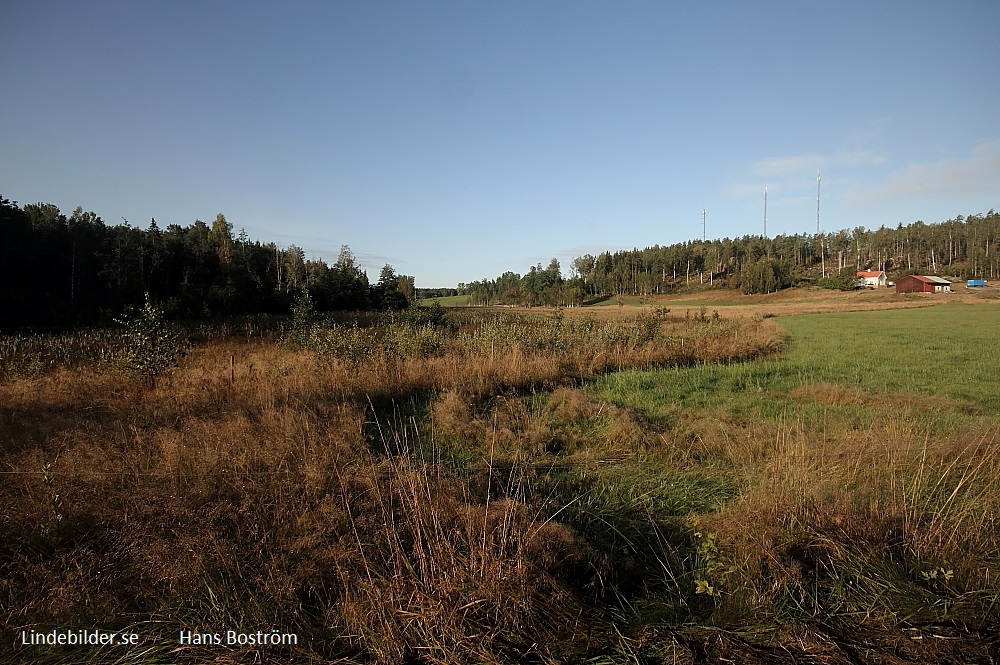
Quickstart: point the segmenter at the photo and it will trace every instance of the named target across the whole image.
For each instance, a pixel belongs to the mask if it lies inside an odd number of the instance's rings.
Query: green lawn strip
[[[671,421],[678,409],[704,411],[721,409],[736,417],[758,417],[769,419],[788,416],[788,408],[797,403],[788,393],[804,385],[828,383],[866,394],[871,400],[864,405],[825,405],[823,411],[842,411],[868,417],[906,394],[926,398],[943,398],[939,408],[926,411],[947,412],[963,408],[991,416],[1000,413],[1000,381],[996,381],[1000,363],[1000,307],[958,304],[945,307],[793,316],[774,319],[790,333],[786,352],[779,358],[724,365],[708,365],[608,374],[589,387],[597,394],[653,420]]]
[[[776,319],[790,334],[785,360],[808,381],[823,381],[859,387],[873,393],[905,392],[923,396],[942,396],[973,403],[989,414],[1000,413],[1000,382],[996,379],[1000,365],[1000,308],[990,305],[971,305],[956,303],[940,307],[781,317]]]
[[[470,306],[470,296],[466,295],[459,295],[457,296],[451,296],[421,299],[417,301],[417,304],[421,306],[430,306],[437,303],[444,307],[461,307]]]

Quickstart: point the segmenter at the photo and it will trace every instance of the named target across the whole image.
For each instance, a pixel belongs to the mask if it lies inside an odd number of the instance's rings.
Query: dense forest
[[[334,266],[319,260],[306,260],[304,251],[295,245],[284,249],[252,240],[242,231],[234,237],[232,224],[220,213],[210,225],[198,220],[188,227],[172,224],[161,230],[153,218],[145,230],[128,224],[108,225],[98,216],[79,207],[67,217],[55,205],[39,203],[22,206],[0,196],[0,317],[0,327],[40,326],[59,327],[107,323],[129,305],[141,305],[147,293],[173,318],[197,318],[235,314],[288,312],[295,296],[307,289],[317,310],[401,309],[414,299],[413,277],[398,275],[389,264],[382,268],[378,283],[372,284],[347,245],[342,248]]]
[[[746,293],[766,293],[799,284],[812,284],[833,288],[852,288],[856,271],[878,269],[896,277],[908,274],[941,274],[961,279],[978,278],[996,279],[1000,274],[1000,258],[996,247],[1000,234],[1000,215],[992,210],[985,215],[960,216],[937,224],[916,223],[872,230],[862,227],[815,235],[745,236],[741,238],[689,242],[574,258],[568,279],[564,279],[555,258],[545,269],[540,263],[523,276],[509,271],[496,278],[458,285],[460,294],[469,295],[472,304],[573,305],[598,297],[646,296],[670,292],[694,285],[710,285],[734,289]]]
[[[523,275],[509,271],[495,278],[439,289],[414,289],[414,277],[397,274],[390,264],[383,267],[377,283],[372,284],[347,245],[343,246],[334,265],[306,257],[303,249],[253,241],[242,230],[234,236],[232,224],[220,213],[210,225],[198,219],[187,228],[173,223],[161,230],[153,218],[145,230],[127,223],[110,226],[94,213],[78,207],[67,217],[55,205],[40,203],[20,206],[0,196],[0,302],[0,327],[89,325],[108,322],[128,306],[141,304],[147,293],[174,319],[253,313],[287,313],[295,296],[307,290],[318,310],[400,309],[420,298],[468,295],[472,305],[575,306],[594,298],[651,296],[693,286],[709,285],[749,293],[766,293],[804,283],[834,288],[851,288],[856,270],[882,269],[893,278],[912,273],[941,274],[956,278],[999,278],[1000,266],[996,244],[1000,234],[1000,213],[959,217],[936,224],[915,223],[892,228],[840,230],[834,233],[696,241],[575,257],[565,277],[557,259],[533,266]]]

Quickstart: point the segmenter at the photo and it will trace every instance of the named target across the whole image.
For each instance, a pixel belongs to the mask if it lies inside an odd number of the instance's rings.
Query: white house
[[[857,281],[858,288],[887,288],[887,279],[884,271],[859,271],[856,273]]]

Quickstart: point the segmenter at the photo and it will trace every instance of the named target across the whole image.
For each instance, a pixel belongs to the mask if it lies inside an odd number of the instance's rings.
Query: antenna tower
[[[820,196],[821,176],[819,170],[817,173],[817,239],[819,239],[820,233]],[[822,277],[826,278],[825,263],[825,241],[821,239],[821,255]]]
[[[767,188],[765,185],[764,192],[764,207],[763,230],[763,235],[765,239],[767,236]]]
[[[702,217],[703,231],[703,242],[706,241],[706,211],[707,210],[703,209]]]
[[[821,178],[819,170],[817,173],[817,217],[816,215],[817,223],[817,228],[816,232],[818,236],[820,233],[820,190]]]

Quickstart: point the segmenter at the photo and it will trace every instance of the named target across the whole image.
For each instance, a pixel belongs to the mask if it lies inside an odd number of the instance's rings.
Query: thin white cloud
[[[768,158],[755,163],[752,167],[752,172],[756,175],[764,178],[771,177],[780,179],[798,177],[808,173],[841,167],[852,167],[883,164],[888,161],[888,157],[882,153],[866,150],[848,151],[844,150],[828,155],[797,155]]]
[[[815,170],[822,167],[825,161],[823,157],[816,155],[798,155],[796,156],[789,156],[770,158],[755,163],[752,168],[754,174],[763,178],[782,178],[800,174],[804,171]]]
[[[884,164],[889,161],[888,156],[883,153],[873,151],[861,150],[856,151],[842,151],[835,154],[829,161],[830,165],[834,168],[842,166],[868,166]]]
[[[795,193],[814,188],[817,173],[834,173],[852,168],[881,165],[889,161],[884,153],[868,150],[843,150],[827,155],[817,154],[789,155],[763,159],[751,165],[750,170],[755,178],[755,182],[744,182],[730,186],[727,191],[731,196],[739,198],[761,196],[764,186],[768,187],[769,193],[776,196],[775,204],[784,193]]]
[[[846,135],[845,139],[848,143],[858,145],[866,145],[881,141],[890,122],[890,118],[884,117],[868,121]]]
[[[841,196],[844,203],[852,205],[864,205],[886,201],[925,199],[944,196],[1000,195],[1000,139],[978,145],[969,157],[935,162],[911,164],[890,174],[881,185],[859,188],[846,192]]]

